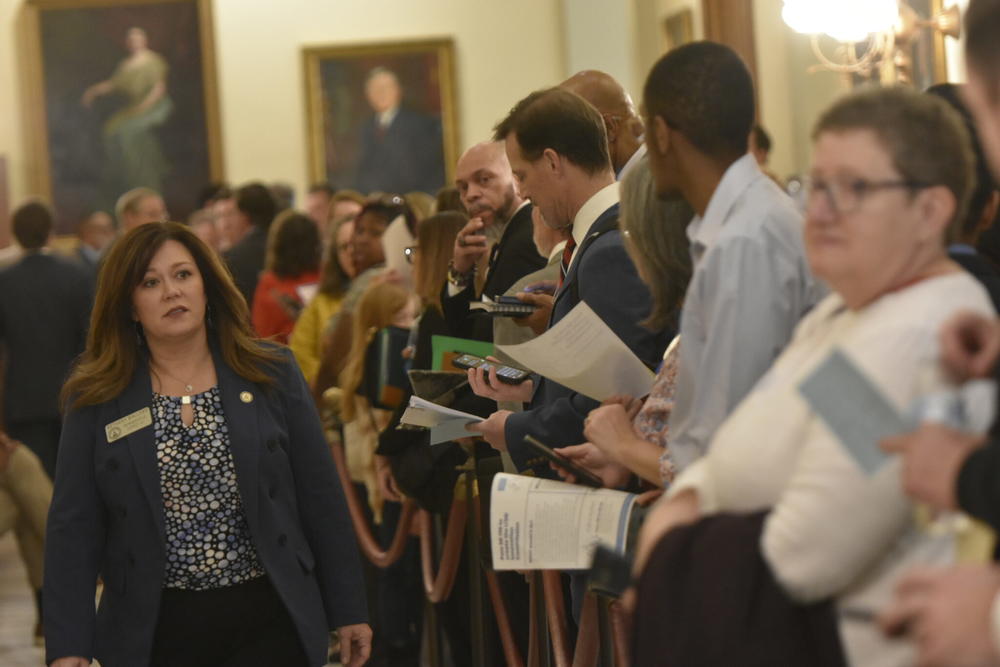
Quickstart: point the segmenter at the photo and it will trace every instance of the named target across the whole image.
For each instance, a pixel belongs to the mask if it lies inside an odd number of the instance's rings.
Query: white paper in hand
[[[502,351],[522,366],[577,392],[599,401],[618,394],[640,397],[648,395],[655,381],[655,375],[585,302],[581,302],[553,327],[533,340],[517,345],[498,345],[497,349]]]

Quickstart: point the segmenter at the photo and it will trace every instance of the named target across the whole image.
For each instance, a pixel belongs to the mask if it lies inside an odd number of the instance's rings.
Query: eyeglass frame
[[[852,194],[855,198],[854,204],[849,207],[842,207],[838,202],[842,197],[842,185],[832,182],[820,181],[821,185],[818,189],[815,178],[807,176],[802,180],[806,196],[805,199],[807,207],[812,200],[813,195],[821,192],[825,195],[827,204],[836,215],[843,215],[857,212],[868,195],[885,190],[898,188],[908,190],[912,196],[915,192],[935,186],[934,184],[903,179],[891,180],[871,181],[861,178],[855,178],[846,186],[853,190]],[[841,194],[835,194],[835,190],[839,190]]]

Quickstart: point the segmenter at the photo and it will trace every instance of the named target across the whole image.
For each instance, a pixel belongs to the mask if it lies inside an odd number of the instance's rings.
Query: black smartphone
[[[504,383],[514,385],[522,383],[530,377],[530,373],[520,369],[502,365],[497,365],[481,357],[468,354],[463,354],[452,361],[452,366],[463,369],[478,368],[482,367],[487,373],[491,367],[496,366],[497,374],[499,380]]]
[[[549,461],[575,476],[577,484],[597,488],[601,488],[604,486],[601,480],[596,476],[590,472],[557,453],[549,447],[530,435],[526,435],[523,441],[533,452],[545,458]]]
[[[525,302],[514,296],[497,296],[493,299],[496,304],[508,306],[515,306],[533,310],[538,309],[537,305]]]

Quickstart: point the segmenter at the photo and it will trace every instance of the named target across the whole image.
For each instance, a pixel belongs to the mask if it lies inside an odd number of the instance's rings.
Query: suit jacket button
[[[278,445],[277,441],[272,439],[273,440],[268,440],[266,445],[268,450],[271,452],[274,452],[278,446]]]
[[[123,519],[126,518],[127,514],[127,508],[124,506],[120,506],[118,509],[118,513],[119,517]]]
[[[112,458],[107,461],[106,465],[106,469],[113,472],[118,470],[119,466],[118,459]]]
[[[287,541],[287,537],[285,534],[281,534],[278,538],[278,545],[282,547],[286,545]]]
[[[277,492],[277,488],[276,485],[272,485],[269,489],[269,496],[271,499],[275,498]]]
[[[127,560],[130,567],[134,567],[135,565],[135,558],[133,554],[129,553],[127,557]]]

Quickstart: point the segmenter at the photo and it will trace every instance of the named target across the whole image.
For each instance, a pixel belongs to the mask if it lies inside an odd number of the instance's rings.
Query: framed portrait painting
[[[33,175],[35,189],[48,195],[57,215],[57,232],[70,233],[83,218],[98,210],[112,213],[118,196],[136,187],[148,187],[162,194],[172,219],[184,220],[195,207],[197,192],[208,183],[223,179],[210,0],[31,0],[26,7],[29,60],[29,103],[31,107],[33,154],[38,157]]]
[[[451,39],[422,41],[305,48],[303,54],[311,180],[329,183],[338,188],[350,188],[366,194],[374,192],[403,194],[418,191],[433,194],[451,180],[458,144],[454,81],[454,48]]]

